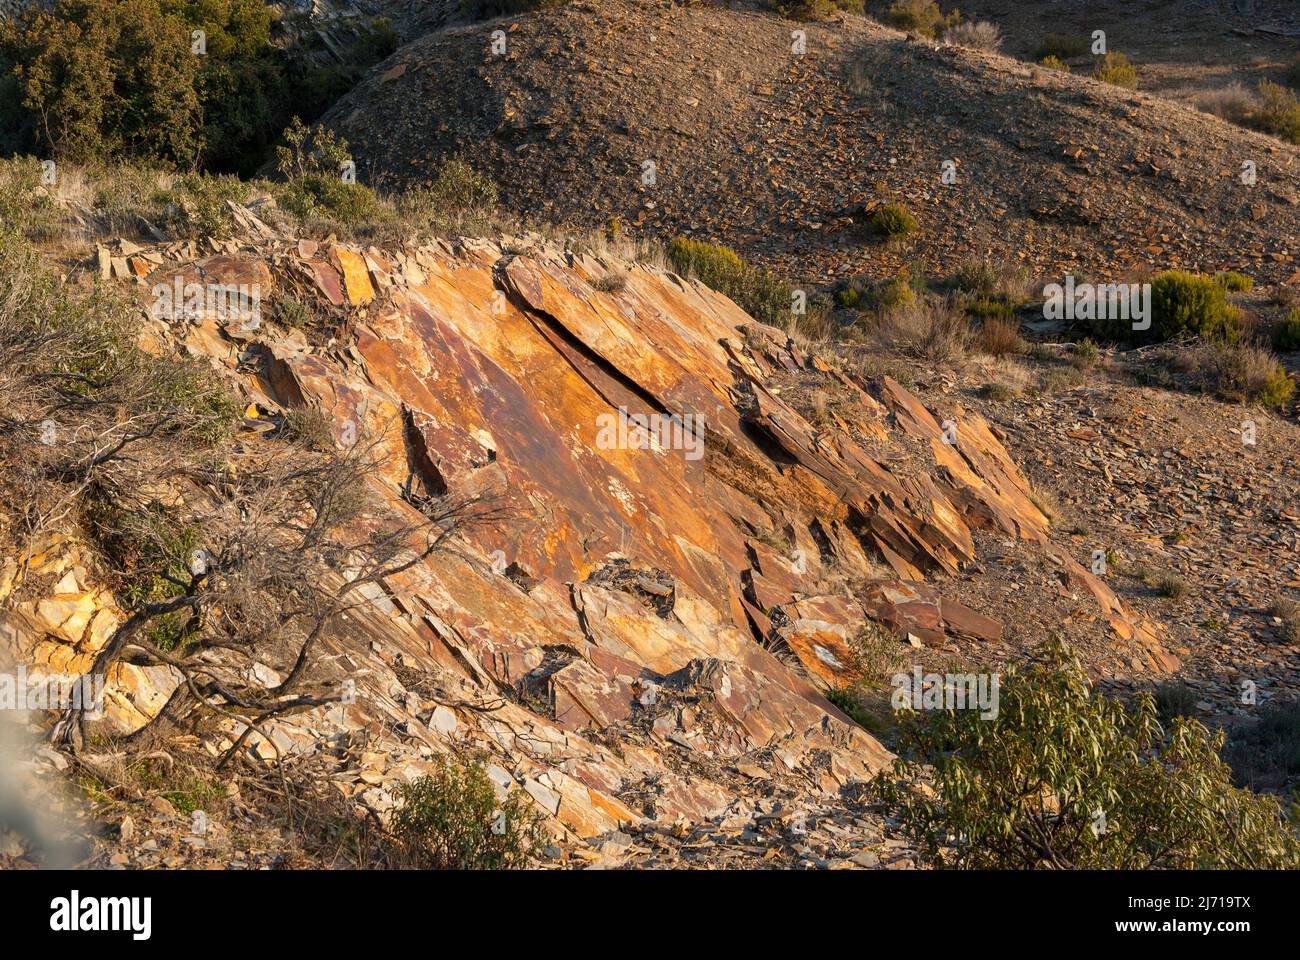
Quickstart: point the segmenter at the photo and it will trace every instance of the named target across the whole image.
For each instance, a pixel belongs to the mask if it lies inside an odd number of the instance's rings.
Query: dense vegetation
[[[292,24],[281,24],[273,7],[256,0],[58,0],[49,11],[33,5],[16,21],[0,21],[0,147],[7,152],[31,152],[72,162],[119,159],[148,160],[181,168],[250,174],[268,159],[269,148],[294,115],[311,121],[351,86],[363,69],[394,51],[397,37],[385,21],[374,21],[359,32],[344,64],[324,64],[309,40],[293,40]]]

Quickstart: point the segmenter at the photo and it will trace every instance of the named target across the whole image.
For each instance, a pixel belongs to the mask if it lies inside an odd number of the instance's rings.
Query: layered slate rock
[[[382,814],[391,806],[391,782],[426,770],[433,751],[486,750],[499,788],[525,790],[563,836],[593,836],[639,820],[717,817],[752,778],[720,772],[758,765],[772,776],[795,776],[829,798],[883,766],[889,753],[826,700],[824,690],[857,680],[855,646],[862,626],[875,622],[905,647],[941,645],[952,636],[985,643],[1002,637],[1000,621],[945,595],[945,581],[977,562],[976,531],[990,530],[1034,544],[1094,599],[1112,637],[1157,672],[1175,667],[1158,633],[1057,545],[1023,475],[981,417],[963,413],[945,425],[897,382],[854,379],[753,320],[724,296],[661,270],[516,241],[508,248],[473,240],[386,251],[259,237],[205,258],[183,244],[132,253],[126,272],[146,291],[177,276],[215,282],[266,275],[269,301],[290,291],[341,317],[330,339],[212,316],[158,323],[155,340],[206,358],[269,417],[305,405],[327,416],[339,445],[373,441],[384,460],[364,523],[393,525],[415,519],[422,499],[488,498],[499,521],[467,528],[455,547],[363,591],[366,600],[324,644],[320,680],[357,683],[358,700],[276,721],[270,741],[251,735],[247,748],[262,759],[321,747],[364,731],[385,765],[339,789]],[[94,652],[93,627],[111,597],[84,608],[80,580],[7,628],[45,644],[30,656],[50,661]],[[778,372],[822,378],[852,396],[856,421],[811,424],[773,386]],[[176,681],[124,665],[118,684],[132,688],[132,710],[109,711],[124,730],[139,725]]]

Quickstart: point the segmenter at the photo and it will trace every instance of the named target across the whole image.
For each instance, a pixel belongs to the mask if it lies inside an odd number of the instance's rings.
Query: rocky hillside
[[[286,238],[245,210],[243,240],[101,247],[100,271],[150,301],[158,284],[258,285],[269,317],[260,323],[208,313],[152,326],[153,350],[206,358],[247,405],[240,443],[247,453],[274,458],[285,416],[308,408],[324,415],[336,447],[373,443],[381,459],[359,526],[393,531],[434,504],[457,498],[492,504],[491,519],[458,532],[453,545],[371,585],[326,637],[309,673],[316,690],[356,684],[349,699],[279,717],[253,730],[219,717],[194,748],[215,757],[234,746],[256,765],[278,759],[330,786],[348,806],[382,815],[393,806],[393,785],[426,770],[436,753],[482,751],[500,788],[524,791],[550,819],[554,862],[670,862],[903,863],[907,855],[866,808],[845,800],[890,754],[823,695],[894,664],[900,667],[1013,657],[1037,640],[1006,628],[1025,610],[1066,599],[1075,611],[1061,627],[1095,648],[1097,673],[1144,683],[1178,667],[1159,626],[1134,610],[1055,539],[1022,472],[982,415],[948,403],[938,417],[895,379],[857,377],[750,319],[725,297],[655,268],[591,254],[573,257],[527,238],[385,250]],[[47,585],[2,615],[7,656],[49,671],[84,673],[125,617],[96,575],[94,556],[70,529],[4,569],[3,586]],[[122,662],[109,673],[107,729],[121,736],[149,721],[176,687],[179,673]],[[202,861],[232,841],[219,831],[197,847],[165,806],[142,826],[156,842],[105,849],[97,856],[140,865]],[[1041,575],[1015,574],[1018,594],[995,604],[959,600],[955,580],[1003,583],[989,552],[1020,551]],[[269,320],[288,301],[350,320],[343,340]],[[221,666],[273,688],[293,666],[265,653]],[[862,660],[866,623],[887,627],[881,660]],[[820,825],[814,837],[791,836],[788,823],[811,816]]]
[[[461,151],[496,175],[508,207],[527,217],[669,237],[681,234],[726,242],[748,257],[799,281],[890,272],[911,263],[942,273],[971,255],[1024,265],[1038,277],[1085,271],[1105,277],[1147,267],[1237,268],[1263,281],[1281,281],[1297,272],[1294,238],[1300,231],[1300,169],[1297,148],[1173,102],[1005,57],[917,39],[847,13],[828,23],[799,23],[756,11],[617,0],[611,3],[577,3],[512,18],[430,32],[404,47],[340,102],[324,119],[352,145],[362,180],[383,188],[422,181],[448,156]],[[890,199],[905,203],[921,223],[918,232],[899,244],[882,244],[865,229],[871,210]],[[1239,178],[1245,161],[1254,161],[1259,180],[1249,187]],[[493,53],[490,33],[506,30],[505,52]],[[806,32],[806,53],[791,52],[795,29]],[[955,184],[941,181],[947,160],[954,161]]]

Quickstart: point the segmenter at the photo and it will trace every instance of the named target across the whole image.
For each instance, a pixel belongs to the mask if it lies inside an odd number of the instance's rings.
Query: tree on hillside
[[[1056,641],[1047,646],[1043,659],[1024,670],[1013,666],[1003,674],[996,717],[985,719],[980,711],[958,709],[905,713],[899,728],[898,761],[876,781],[881,797],[930,862],[938,866],[1017,869],[1295,868],[1300,865],[1300,840],[1282,819],[1277,801],[1233,786],[1229,767],[1218,758],[1223,739],[1188,717],[1175,719],[1168,731],[1162,728],[1150,695],[1130,705],[1094,693],[1081,664],[1068,648]]]

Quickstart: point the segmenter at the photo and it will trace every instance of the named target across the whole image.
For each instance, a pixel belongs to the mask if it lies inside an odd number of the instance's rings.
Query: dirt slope
[[[1004,38],[1003,52],[1025,59],[1035,59],[1045,37],[1051,33],[1090,37],[1095,30],[1104,30],[1109,49],[1125,53],[1138,67],[1139,87],[1152,93],[1193,104],[1198,96],[1237,81],[1253,89],[1262,78],[1282,83],[1285,69],[1300,53],[1300,8],[1288,0],[1046,0],[1026,4],[1011,0],[968,0],[957,5],[966,20],[987,20],[998,24]],[[893,0],[876,0],[867,4],[868,12],[883,16]]]
[[[942,271],[973,254],[1024,263],[1040,275],[1055,275],[1070,269],[1108,276],[1134,266],[1235,267],[1268,281],[1296,274],[1300,225],[1300,167],[1297,149],[1162,99],[1032,67],[1018,60],[908,39],[865,18],[846,15],[828,24],[799,24],[762,13],[701,5],[678,7],[621,1],[587,4],[429,34],[403,48],[326,115],[354,147],[362,178],[382,188],[430,176],[441,157],[459,151],[495,172],[508,206],[533,218],[604,227],[615,219],[633,232],[718,238],[799,280],[891,270],[911,261]],[[900,246],[885,246],[866,235],[863,211],[889,197],[903,201],[917,214],[922,229]],[[509,30],[506,55],[492,56],[488,34],[497,27]],[[1237,174],[1248,159],[1259,169],[1257,185],[1245,187]],[[791,54],[791,29],[807,30],[807,54]],[[956,161],[957,184],[941,183],[944,160]],[[655,163],[655,185],[643,183],[646,160]]]

